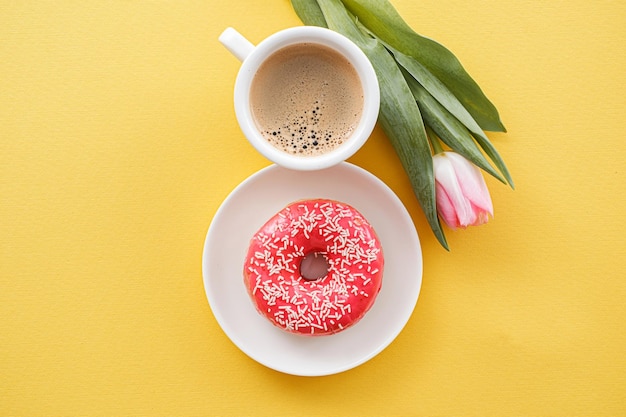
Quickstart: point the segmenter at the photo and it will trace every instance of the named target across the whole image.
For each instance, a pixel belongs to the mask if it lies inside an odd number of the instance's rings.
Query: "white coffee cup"
[[[343,35],[328,29],[312,26],[301,26],[283,30],[275,33],[255,46],[233,28],[228,28],[220,35],[219,40],[235,57],[242,61],[242,65],[237,75],[234,91],[234,103],[236,116],[241,129],[248,140],[259,152],[271,161],[286,168],[297,170],[317,170],[327,168],[346,160],[359,150],[372,133],[378,117],[380,102],[380,91],[376,74],[369,60],[359,47]],[[330,151],[319,155],[309,156],[294,155],[277,148],[265,139],[256,124],[250,101],[250,92],[253,79],[261,65],[275,52],[290,45],[305,44],[319,44],[330,48],[342,55],[352,64],[360,80],[363,94],[363,105],[360,118],[351,134],[341,145]]]

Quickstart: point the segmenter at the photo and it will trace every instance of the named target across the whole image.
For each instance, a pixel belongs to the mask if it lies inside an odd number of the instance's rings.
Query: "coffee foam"
[[[253,81],[251,89],[251,107],[257,126],[265,138],[277,148],[287,153],[305,156],[312,156],[327,153],[341,145],[352,133],[358,124],[363,107],[363,92],[357,72],[347,59],[328,47],[312,44],[301,44],[284,48],[271,56],[260,68]]]

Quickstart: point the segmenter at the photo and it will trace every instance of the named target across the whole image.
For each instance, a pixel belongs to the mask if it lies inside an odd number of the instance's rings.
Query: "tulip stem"
[[[432,146],[433,152],[435,154],[441,153],[444,151],[440,141],[438,137],[437,136],[428,125],[425,125],[426,130]]]

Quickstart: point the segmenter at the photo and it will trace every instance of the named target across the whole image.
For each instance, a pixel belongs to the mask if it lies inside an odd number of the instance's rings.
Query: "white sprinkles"
[[[281,211],[253,237],[244,269],[250,292],[255,299],[259,310],[278,326],[288,331],[313,335],[335,333],[342,330],[355,319],[359,319],[371,305],[380,288],[383,263],[382,250],[373,230],[366,220],[348,205],[328,200],[313,200],[293,203]],[[319,280],[309,281],[301,277],[299,269],[302,258],[309,252],[316,252],[327,257],[329,268],[328,274]]]

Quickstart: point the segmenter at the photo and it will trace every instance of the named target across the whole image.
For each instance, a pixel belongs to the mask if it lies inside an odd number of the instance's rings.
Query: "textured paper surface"
[[[410,211],[421,238],[425,264],[423,288],[417,307],[405,330],[387,350],[363,366],[339,375],[309,379],[283,375],[258,365],[236,349],[219,328],[206,301],[201,276],[202,243],[213,215],[227,194],[248,175],[269,164],[242,137],[233,115],[232,90],[239,63],[216,40],[225,26],[234,26],[255,43],[279,29],[300,24],[288,1],[116,1],[4,1],[0,11],[0,416],[72,415],[285,416],[290,415],[393,416],[614,416],[626,414],[625,265],[626,68],[626,3],[617,1],[393,1],[411,27],[451,48],[499,109],[509,133],[490,135],[516,180],[515,192],[489,178],[496,218],[483,227],[447,233],[452,252],[444,252],[432,236],[393,151],[379,128],[352,161],[377,175],[393,188]]]

